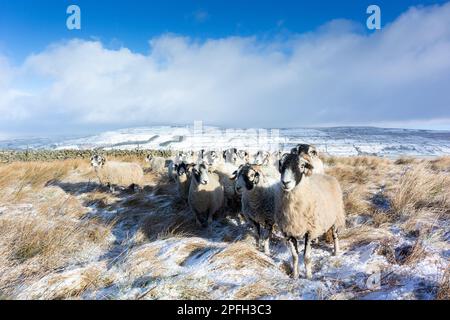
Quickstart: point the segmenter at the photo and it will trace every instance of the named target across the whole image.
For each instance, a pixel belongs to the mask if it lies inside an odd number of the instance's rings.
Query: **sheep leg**
[[[310,237],[308,233],[306,233],[305,236],[305,241],[304,256],[304,260],[306,272],[306,278],[311,280],[312,276],[311,257],[311,241]]]
[[[255,221],[253,221],[254,224],[256,228],[256,241],[258,249],[262,248],[261,247],[261,241],[262,233],[261,235],[262,230],[260,224]]]
[[[340,253],[340,249],[339,242],[338,234],[336,226],[333,226],[332,229],[332,233],[334,244],[334,254],[335,256],[339,254]]]
[[[212,225],[213,215],[213,211],[212,213],[209,209],[208,211],[207,221],[208,231],[211,232],[212,232]]]
[[[204,227],[204,223],[203,223],[201,218],[200,220],[200,213],[197,211],[193,209],[190,209],[194,212],[196,223],[200,228],[203,228]]]
[[[273,231],[273,226],[271,226],[270,225],[269,230],[265,230],[267,233],[264,238],[263,244],[264,246],[264,250],[265,254],[270,255],[270,238]]]
[[[299,259],[298,256],[298,248],[297,239],[293,237],[288,238],[288,242],[292,256],[293,260],[293,269],[292,276],[295,280],[296,279],[299,277],[298,264]]]

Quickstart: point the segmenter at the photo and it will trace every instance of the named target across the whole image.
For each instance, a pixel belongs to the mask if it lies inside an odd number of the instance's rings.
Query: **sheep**
[[[270,159],[270,154],[269,152],[260,150],[254,156],[253,164],[260,165],[269,165]]]
[[[242,195],[242,213],[248,222],[249,221],[256,227],[256,238],[257,246],[261,249],[268,255],[270,254],[269,244],[271,235],[273,231],[275,207],[275,184],[271,184],[270,180],[263,173],[258,166],[248,164],[240,166],[238,170],[234,172],[233,179],[236,179],[235,189],[237,193]]]
[[[324,165],[322,161],[319,157],[316,147],[314,145],[304,144],[298,144],[296,147],[291,149],[291,153],[297,154],[301,156],[306,154],[307,155],[311,158],[311,163],[314,168],[313,173],[321,174],[325,173],[324,169]]]
[[[176,180],[178,193],[181,199],[187,200],[188,199],[192,169],[194,165],[195,164],[187,164],[183,162],[181,164],[177,165],[177,176]]]
[[[220,184],[218,175],[208,170],[208,166],[203,163],[195,165],[192,169],[192,174],[188,197],[188,203],[191,210],[194,214],[198,225],[205,227],[211,227],[213,215],[219,212],[223,205],[224,199],[224,190],[222,185]]]
[[[169,164],[168,165],[168,172],[167,172],[169,180],[172,181],[176,181],[177,173],[178,168],[179,164],[176,164],[174,160],[170,160]]]
[[[150,154],[148,154],[145,160],[150,164],[150,168],[153,172],[157,172],[159,173],[163,172],[167,165],[166,164],[166,159],[162,157],[156,157]]]
[[[235,148],[230,148],[228,149],[223,151],[223,158],[226,164],[227,163],[236,164],[237,160],[238,160],[237,149]]]
[[[243,150],[238,150],[237,153],[237,160],[235,164],[239,166],[239,165],[248,163],[249,161],[249,153],[247,151]]]
[[[195,156],[193,151],[188,151],[186,152],[182,151],[178,151],[173,159],[174,160],[169,160],[167,167],[169,180],[173,181],[177,181],[177,174],[178,166],[182,163],[188,164],[196,162],[195,161]]]
[[[200,150],[199,155],[198,163],[200,163],[202,162],[210,166],[212,165],[216,165],[220,163],[221,163],[221,159],[219,157],[217,152],[213,150],[209,151]]]
[[[253,164],[260,166],[260,170],[265,174],[265,176],[278,179],[279,178],[278,163],[278,159],[274,159],[276,158],[269,152],[267,151],[259,150],[253,157]]]
[[[297,278],[299,274],[298,269],[298,247],[297,240],[303,236],[305,240],[304,259],[307,279],[312,278],[311,259],[311,240],[316,239],[331,229],[334,243],[334,255],[339,253],[338,231],[345,226],[345,217],[342,190],[337,180],[333,177],[320,174],[312,174],[314,168],[308,155],[299,156],[298,154],[285,154],[280,161],[280,168],[281,178],[277,190],[275,200],[275,222],[288,242],[293,259],[293,277]]]
[[[112,193],[114,190],[114,186],[129,187],[133,187],[139,186],[143,184],[144,174],[142,168],[138,164],[134,163],[121,162],[113,161],[108,161],[103,157],[99,155],[95,155],[90,158],[91,165],[94,169],[96,173],[101,185],[107,185]]]
[[[213,169],[215,173],[219,176],[219,183],[223,186],[224,190],[224,209],[226,209],[226,213],[230,216],[236,219],[239,224],[241,223],[240,210],[241,212],[241,196],[235,190],[235,182],[233,178],[234,172],[239,168],[233,164],[229,163],[221,163],[214,166]]]
[[[185,152],[183,151],[181,151],[177,153],[174,159],[174,163],[176,164],[180,164],[181,162],[188,163],[195,163],[195,155],[193,151],[189,151]]]

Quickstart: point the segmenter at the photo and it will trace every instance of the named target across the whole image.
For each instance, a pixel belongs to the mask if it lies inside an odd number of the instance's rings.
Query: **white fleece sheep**
[[[108,185],[113,192],[115,186],[125,187],[136,186],[142,186],[144,177],[143,171],[140,165],[134,163],[111,161],[106,161],[106,158],[96,155],[91,158],[91,165],[93,166],[101,185]]]
[[[153,155],[148,155],[146,158],[146,160],[149,164],[151,170],[154,172],[162,173],[165,170],[166,166],[166,159],[162,157],[152,156]]]
[[[235,183],[236,192],[242,195],[242,213],[246,219],[254,225],[256,229],[256,239],[258,247],[264,249],[265,254],[270,254],[269,246],[270,236],[273,233],[275,206],[275,183],[265,176],[258,166],[248,164],[240,167],[235,174],[236,184]]]
[[[281,160],[281,179],[275,200],[276,207],[275,222],[288,241],[293,258],[293,276],[298,278],[298,252],[297,239],[305,237],[304,259],[307,279],[312,277],[311,260],[310,254],[311,250],[311,240],[316,239],[332,228],[334,243],[334,253],[338,254],[339,250],[338,231],[345,226],[345,216],[342,191],[338,182],[334,177],[318,174],[312,174],[313,167],[307,155],[301,157],[296,154],[285,154]]]
[[[241,195],[235,192],[235,182],[233,178],[234,174],[238,167],[231,163],[223,162],[209,168],[218,175],[220,184],[224,187],[224,208],[226,213],[231,217],[237,219],[238,223],[242,222],[241,221],[241,217],[239,215],[241,211]]]
[[[203,227],[210,227],[214,214],[218,213],[222,208],[224,199],[224,190],[222,185],[220,184],[218,175],[208,171],[208,166],[202,163],[195,166],[192,170],[191,184],[189,190],[188,201],[191,211],[194,213],[197,223]]]

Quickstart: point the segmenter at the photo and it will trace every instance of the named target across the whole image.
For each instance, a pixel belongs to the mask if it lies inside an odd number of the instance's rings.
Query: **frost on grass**
[[[256,250],[252,228],[228,217],[218,217],[211,231],[199,229],[185,202],[177,197],[175,186],[164,177],[146,172],[145,185],[138,193],[120,190],[112,194],[98,184],[87,163],[80,160],[45,162],[15,163],[0,166],[0,297],[7,299],[270,299],[449,299],[450,230],[449,226],[450,202],[449,157],[429,160],[407,158],[394,161],[375,157],[325,158],[327,172],[337,177],[342,184],[347,215],[347,229],[341,234],[343,253],[336,257],[332,256],[332,246],[324,238],[312,247],[313,279],[305,280],[301,256],[300,279],[291,279],[291,256],[281,238],[275,235],[270,256]],[[368,286],[375,275],[381,282]]]

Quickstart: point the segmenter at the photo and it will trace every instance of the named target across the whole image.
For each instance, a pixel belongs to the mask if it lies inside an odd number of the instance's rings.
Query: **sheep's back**
[[[106,162],[104,166],[97,171],[99,178],[102,183],[108,183],[120,186],[127,187],[133,184],[142,185],[144,176],[142,168],[138,164],[134,163],[130,163],[110,161],[111,162]]]
[[[267,223],[272,224],[274,223],[275,203],[275,189],[271,186],[257,186],[254,190],[248,191],[244,191],[242,198],[242,211],[245,216],[252,219],[261,224],[266,225]]]

